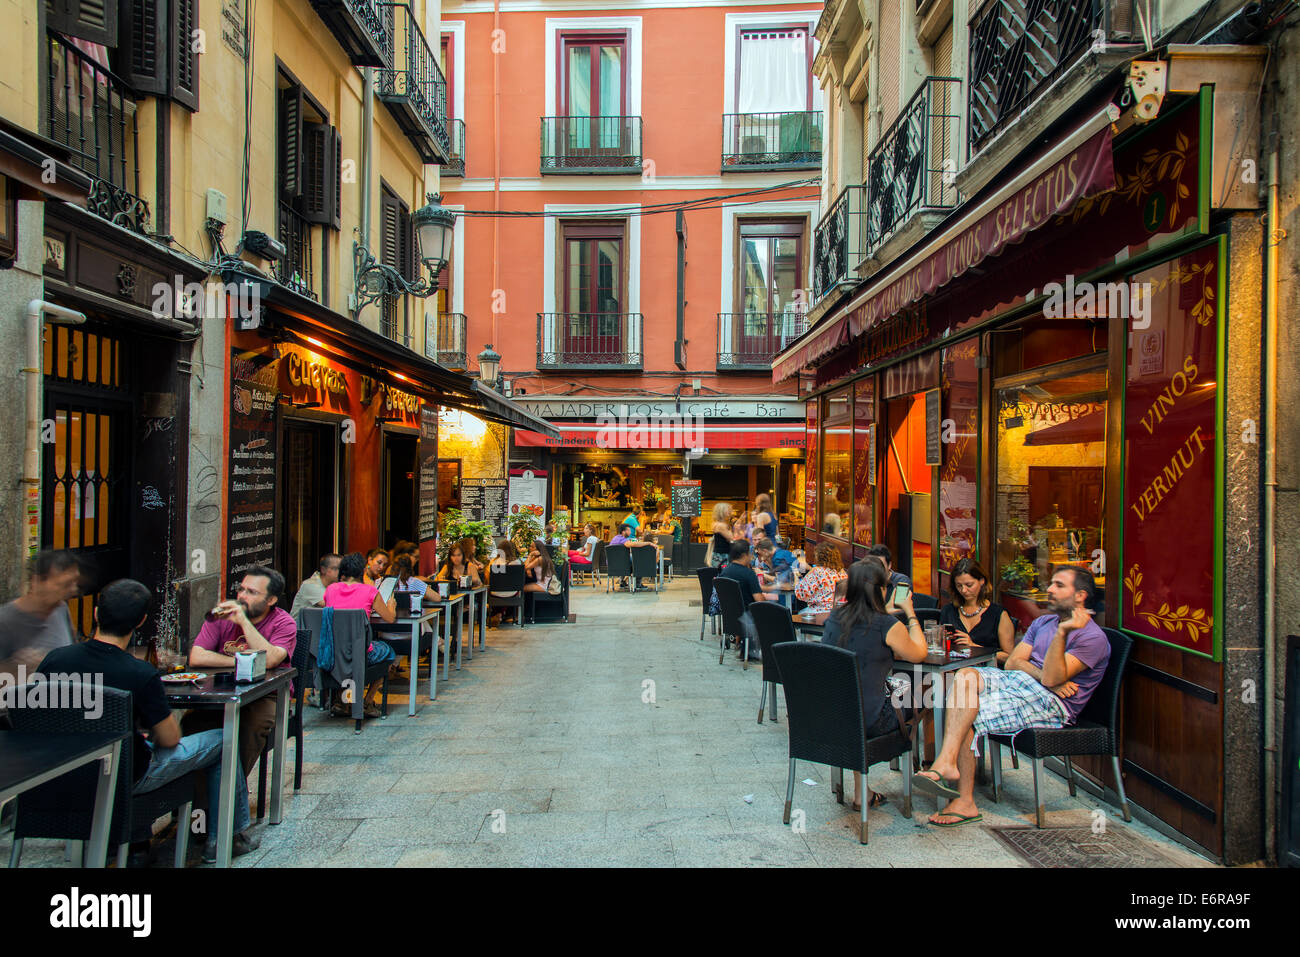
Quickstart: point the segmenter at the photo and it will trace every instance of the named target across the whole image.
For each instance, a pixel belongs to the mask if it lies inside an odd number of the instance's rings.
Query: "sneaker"
[[[241,832],[235,835],[232,844],[232,859],[240,857],[260,848],[261,838],[257,835],[252,835],[245,832]],[[217,841],[213,839],[207,842],[205,846],[202,859],[204,864],[215,864],[217,860]]]

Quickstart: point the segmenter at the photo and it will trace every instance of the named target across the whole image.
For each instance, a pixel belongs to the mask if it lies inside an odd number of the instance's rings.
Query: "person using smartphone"
[[[1013,622],[1004,607],[992,600],[992,589],[987,576],[978,563],[968,557],[956,562],[951,572],[951,601],[940,610],[940,622],[951,635],[953,647],[969,649],[996,649],[999,666],[1004,664],[1015,648],[1015,631]]]

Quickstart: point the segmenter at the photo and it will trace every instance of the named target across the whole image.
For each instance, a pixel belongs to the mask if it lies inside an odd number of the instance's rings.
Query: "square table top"
[[[237,683],[231,687],[218,687],[214,685],[215,675],[222,673],[234,673],[234,667],[187,669],[203,673],[206,677],[197,682],[180,684],[164,682],[164,688],[169,705],[205,706],[214,707],[233,702],[243,704],[276,692],[298,675],[292,666],[284,666],[268,670],[263,680],[251,683]]]
[[[0,792],[6,792],[47,774],[53,769],[69,764],[129,736],[127,732],[111,733],[46,734],[34,732],[0,731]]]

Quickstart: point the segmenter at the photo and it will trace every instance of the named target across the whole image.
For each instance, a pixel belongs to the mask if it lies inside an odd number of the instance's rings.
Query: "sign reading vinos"
[[[1217,241],[1138,275],[1153,293],[1150,326],[1130,331],[1125,392],[1124,512],[1122,554],[1123,595],[1120,621],[1127,631],[1208,656],[1217,657],[1215,565],[1217,517],[1216,498],[1218,439],[1217,419],[1220,262],[1220,247]]]

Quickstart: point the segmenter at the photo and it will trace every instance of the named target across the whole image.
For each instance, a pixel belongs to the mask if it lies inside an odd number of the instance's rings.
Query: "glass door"
[[[591,226],[587,227],[568,227],[565,232],[565,305],[563,347],[566,361],[608,363],[623,354],[622,317],[622,295],[623,253],[621,228]]]
[[[565,143],[569,155],[598,156],[603,154],[620,155],[624,153],[623,117],[625,113],[625,88],[626,39],[622,37],[586,37],[567,39],[564,43],[564,75],[562,112],[568,117]]]
[[[289,593],[282,605],[287,608],[299,584],[317,570],[320,557],[336,549],[336,504],[339,499],[335,489],[337,432],[332,424],[286,420],[284,434],[285,479],[283,489],[282,524],[280,538],[283,550],[280,568],[285,577]]]
[[[890,400],[886,406],[886,427],[885,444],[881,453],[884,457],[884,542],[892,551],[894,569],[911,578],[917,591],[930,593],[932,564],[931,503],[933,468],[926,464],[925,392],[921,392]]]
[[[795,311],[796,291],[802,289],[803,274],[802,263],[802,223],[750,223],[741,225],[741,293],[742,313],[738,328],[733,328],[733,349],[739,364],[766,364],[800,332],[801,315]]]

